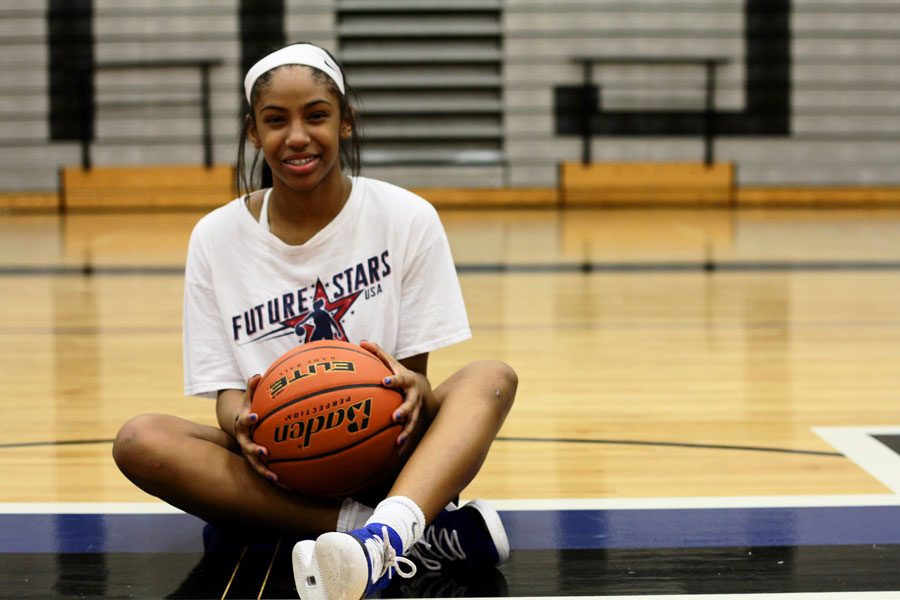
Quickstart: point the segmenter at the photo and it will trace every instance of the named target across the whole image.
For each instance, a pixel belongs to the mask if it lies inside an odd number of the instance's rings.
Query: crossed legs
[[[168,415],[148,414],[132,418],[120,429],[113,446],[113,456],[121,471],[141,489],[209,522],[263,528],[304,535],[314,535],[335,530],[341,504],[340,500],[312,498],[288,492],[271,484],[253,471],[239,452],[235,441],[222,430]],[[434,418],[398,475],[389,494],[407,496],[419,504],[428,522],[475,477],[513,402],[518,381],[514,371],[502,362],[483,361],[470,364],[454,374],[434,390],[436,407],[424,407]]]

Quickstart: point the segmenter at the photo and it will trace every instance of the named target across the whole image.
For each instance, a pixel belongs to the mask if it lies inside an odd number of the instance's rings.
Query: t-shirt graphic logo
[[[343,324],[343,319],[359,296],[363,293],[363,290],[330,299],[321,280],[317,280],[312,301],[312,308],[306,310],[279,321],[275,321],[278,325],[277,329],[250,340],[249,343],[296,334],[300,338],[297,343],[301,344],[319,340],[348,340]]]
[[[312,341],[337,339],[346,341],[347,337],[342,322],[343,318],[358,297],[362,292],[358,292],[330,300],[321,281],[317,279],[313,301],[313,309],[302,313],[296,317],[284,321],[285,325],[293,328],[295,333],[300,337],[300,343],[307,343]]]
[[[317,298],[314,302],[314,308],[312,312],[308,314],[306,318],[303,322],[297,323],[294,327],[295,333],[306,341],[332,340],[335,339],[344,340],[346,337],[340,324],[332,315],[330,311],[324,309],[325,301]]]

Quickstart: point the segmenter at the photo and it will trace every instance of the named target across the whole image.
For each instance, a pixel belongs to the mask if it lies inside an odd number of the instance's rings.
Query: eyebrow
[[[323,103],[332,106],[332,103],[327,100],[323,98],[321,99],[316,99],[306,103],[302,108],[307,109],[317,104]],[[277,105],[270,105],[272,104],[261,107],[259,110],[260,113],[268,109],[280,111],[288,110],[285,107]]]

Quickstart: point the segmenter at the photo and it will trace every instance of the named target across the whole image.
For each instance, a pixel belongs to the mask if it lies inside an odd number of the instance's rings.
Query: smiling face
[[[352,130],[349,121],[341,117],[340,100],[326,83],[316,77],[310,68],[302,66],[286,66],[275,69],[266,82],[260,82],[248,125],[248,137],[257,149],[261,150],[272,171],[275,187],[302,193],[310,192],[324,185],[338,184],[342,177],[340,161],[340,141],[351,137]]]

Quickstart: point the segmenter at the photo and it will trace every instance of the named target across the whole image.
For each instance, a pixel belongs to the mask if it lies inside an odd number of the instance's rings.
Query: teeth
[[[288,164],[294,166],[302,166],[308,164],[314,160],[311,156],[310,158],[300,159],[293,159],[285,161],[287,165]]]

